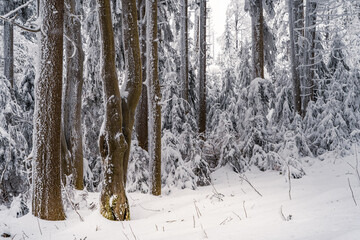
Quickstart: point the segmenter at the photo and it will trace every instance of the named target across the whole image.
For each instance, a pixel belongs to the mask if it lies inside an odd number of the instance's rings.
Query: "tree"
[[[34,118],[33,179],[32,178],[33,188],[32,211],[36,217],[48,220],[61,220],[65,219],[65,214],[63,208],[61,195],[60,172],[60,157],[61,108],[60,104],[62,99],[62,81],[63,61],[62,63],[63,48],[64,1],[56,0],[42,0],[40,3],[40,15],[42,20],[42,24],[40,36],[40,55],[39,74],[37,77],[35,93],[36,97]]]
[[[5,76],[9,81],[12,87],[13,87],[14,83],[14,47],[13,24],[9,22],[5,21],[4,22],[4,33],[3,37],[4,43],[4,74]],[[7,12],[11,11],[13,7],[13,3],[14,2],[10,1],[4,5],[4,10]]]
[[[200,27],[199,25],[200,31],[200,51],[199,76],[199,129],[199,133],[201,134],[205,134],[206,128],[206,50],[207,52],[206,43],[206,0],[201,0],[200,3]]]
[[[161,109],[160,102],[161,100],[160,85],[158,73],[158,46],[157,15],[157,0],[146,0],[147,32],[147,69],[148,91],[149,120],[149,144],[150,166],[152,177],[152,194],[157,195],[161,195]]]
[[[81,16],[81,9],[80,2],[75,0],[65,0],[66,4],[65,24],[64,33],[67,40],[65,43],[65,51],[66,73],[64,80],[63,118],[65,146],[70,153],[71,162],[70,165],[71,167],[67,173],[72,173],[73,184],[75,188],[80,190],[83,189],[83,154],[81,118],[82,98],[83,76],[83,68],[84,56],[82,47],[81,26],[80,18],[74,16]]]
[[[148,152],[148,105],[147,88],[146,84],[143,84],[142,91],[138,106],[136,111],[136,121],[135,123],[138,142],[140,147]],[[141,52],[142,72],[142,79],[143,83],[146,81],[146,22],[146,7],[145,0],[138,0],[139,17],[139,22],[140,30],[139,28],[140,36],[140,48]]]
[[[99,139],[99,146],[104,165],[104,176],[100,199],[100,212],[106,218],[112,220],[130,220],[130,214],[129,204],[126,196],[125,189],[127,171],[131,142],[131,136],[134,123],[135,110],[140,97],[142,81],[141,74],[141,65],[139,41],[137,22],[136,0],[122,0],[123,20],[123,42],[126,53],[125,58],[125,65],[127,73],[122,92],[127,94],[120,95],[115,63],[115,52],[114,35],[112,25],[110,2],[109,0],[98,0],[98,5],[99,23],[101,39],[101,75],[103,83],[103,89],[105,109],[105,115]]]
[[[188,78],[189,70],[189,64],[188,43],[188,0],[182,0],[181,7],[181,30],[180,45],[181,61],[180,78],[182,82],[183,86],[183,98],[187,101],[188,101],[189,89],[189,76]]]
[[[300,68],[299,70],[300,64],[300,45],[299,47],[300,33],[301,29],[303,29],[303,22],[301,16],[302,16],[301,12],[302,0],[289,0],[288,4],[289,10],[289,20],[290,42],[290,47],[291,67],[293,83],[294,108],[297,113],[301,115],[301,89]]]

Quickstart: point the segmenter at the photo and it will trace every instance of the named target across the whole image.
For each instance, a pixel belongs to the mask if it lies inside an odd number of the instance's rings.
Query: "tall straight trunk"
[[[47,220],[61,220],[65,219],[65,214],[63,208],[61,195],[60,172],[60,156],[61,110],[62,91],[63,51],[63,45],[64,1],[58,0],[41,0],[40,7],[42,22],[42,30],[40,33],[40,53],[39,74],[35,82],[35,93],[36,97],[35,102],[34,127],[33,172],[33,188],[32,211],[35,216]]]
[[[199,51],[199,38],[200,32],[199,34],[200,30],[199,27],[200,21],[200,17],[198,11],[198,7],[196,7],[194,12],[195,16],[194,29],[194,47],[195,45],[194,49],[196,53]]]
[[[74,16],[81,16],[81,8],[80,4],[74,0],[65,0],[67,8],[65,19],[65,33],[67,40],[65,43],[65,49],[66,75],[64,79],[64,87],[63,112],[64,134],[67,148],[70,152],[72,169],[71,170],[73,182],[75,189],[82,190],[83,188],[83,156],[82,139],[81,116],[82,98],[83,76],[83,66],[84,56],[82,47],[81,30],[81,23],[79,18]]]
[[[114,35],[112,25],[110,5],[110,0],[98,0],[99,27],[101,38],[101,57],[102,59],[101,72],[103,83],[105,110],[105,115],[101,133],[99,139],[99,145],[100,151],[104,164],[104,173],[103,186],[100,198],[100,212],[106,218],[112,220],[130,220],[130,211],[128,202],[125,191],[127,168],[131,143],[131,137],[136,106],[140,98],[142,81],[141,74],[141,65],[139,41],[137,23],[136,0],[122,0],[123,14],[123,36],[124,48],[127,53],[125,56],[125,65],[127,72],[126,80],[124,88],[128,95],[121,98],[119,90],[119,84],[117,78],[115,62],[115,52]]]
[[[148,91],[149,119],[149,145],[150,165],[152,177],[152,195],[161,195],[161,108],[160,103],[161,99],[160,86],[158,72],[158,42],[157,19],[157,0],[146,0],[147,32],[147,69]]]
[[[299,57],[299,34],[300,28],[296,28],[299,26],[299,23],[295,24],[296,21],[300,20],[296,18],[299,16],[298,11],[299,11],[298,7],[300,0],[289,0],[288,4],[289,8],[289,21],[290,43],[290,47],[291,67],[293,83],[294,106],[295,111],[301,116],[301,82],[299,68],[300,64]]]
[[[252,48],[253,74],[253,78],[258,78],[256,77],[264,78],[264,22],[262,0],[254,0],[250,2],[250,10],[252,25]]]
[[[140,147],[148,152],[148,105],[147,88],[146,84],[143,84],[142,91],[138,106],[136,110],[136,117],[135,124],[138,142]],[[139,18],[139,22],[140,30],[139,28],[140,36],[140,48],[141,52],[142,72],[142,82],[145,83],[146,79],[146,14],[145,16],[146,9],[145,5],[145,0],[138,0]]]
[[[4,33],[3,37],[4,43],[4,73],[5,77],[10,81],[11,87],[13,87],[14,81],[14,51],[13,47],[14,45],[13,26],[12,24],[6,21],[4,21]],[[13,5],[10,0],[10,2],[9,3],[5,3],[5,12],[8,12],[12,10]]]
[[[188,0],[182,0],[181,13],[181,35],[180,39],[181,53],[181,61],[180,78],[183,84],[182,94],[184,99],[184,100],[188,101],[189,91],[189,80],[188,76],[189,70],[189,66],[188,45]]]
[[[200,49],[199,78],[199,133],[204,135],[206,131],[206,50],[207,52],[206,45],[206,0],[201,0],[200,3]]]
[[[305,38],[304,65],[304,70],[305,94],[303,104],[303,117],[305,117],[307,109],[309,102],[314,100],[314,70],[313,72],[314,64],[315,53],[314,49],[315,47],[316,25],[316,9],[317,3],[309,0],[306,0],[306,7],[305,30]]]

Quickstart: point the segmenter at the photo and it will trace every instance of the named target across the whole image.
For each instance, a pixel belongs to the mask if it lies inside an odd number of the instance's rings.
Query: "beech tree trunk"
[[[125,65],[127,74],[124,88],[128,95],[120,97],[119,86],[116,72],[114,35],[112,25],[110,5],[110,0],[98,0],[98,5],[99,23],[101,39],[101,56],[102,60],[101,73],[103,84],[105,111],[105,115],[103,124],[99,139],[99,145],[100,151],[104,164],[104,175],[103,186],[100,198],[100,212],[106,218],[112,220],[130,220],[130,211],[128,202],[125,191],[127,168],[131,143],[131,136],[134,120],[135,110],[140,97],[142,81],[141,74],[141,65],[139,41],[137,22],[136,0],[122,0],[123,20],[123,40],[126,53],[125,58]]]
[[[4,21],[4,29],[3,33],[4,45],[4,73],[5,77],[10,81],[11,87],[13,87],[14,77],[14,55],[13,44],[14,40],[13,31],[13,26],[10,22]],[[6,13],[12,10],[13,6],[12,1],[9,1],[11,2],[5,4],[5,13]]]
[[[71,170],[73,182],[75,189],[82,190],[83,188],[83,157],[82,138],[81,117],[82,97],[83,75],[83,66],[84,56],[82,47],[81,30],[81,23],[79,18],[74,16],[81,16],[81,8],[80,3],[74,0],[65,0],[67,7],[65,17],[65,35],[67,40],[65,42],[65,50],[66,74],[64,84],[63,114],[64,132],[66,146],[70,153]]]
[[[147,86],[144,84],[142,86],[142,91],[138,106],[136,110],[136,119],[135,124],[138,142],[140,147],[147,151],[148,151],[148,107]],[[142,80],[143,84],[146,80],[146,14],[145,16],[146,9],[146,5],[145,0],[138,0],[139,17],[140,47],[141,52],[142,72]]]
[[[146,0],[147,32],[147,69],[148,91],[149,119],[149,145],[150,165],[152,176],[152,195],[161,195],[161,108],[160,104],[161,100],[160,86],[158,74],[158,53],[157,8],[157,0]]]
[[[299,16],[299,5],[302,0],[289,0],[288,4],[289,8],[289,20],[290,42],[290,47],[291,67],[293,83],[294,106],[295,112],[301,115],[301,89],[300,68],[300,63],[299,59],[300,55],[299,44],[299,36],[301,27],[301,23],[297,23],[300,21]]]
[[[262,0],[251,0],[250,3],[250,11],[252,23],[252,49],[253,71],[253,79],[260,77],[260,78],[264,78],[264,22]]]
[[[204,137],[206,130],[206,50],[207,52],[206,45],[206,0],[201,0],[200,3],[200,51],[199,56],[200,54],[199,73],[199,133],[203,135],[203,137]]]
[[[188,76],[189,70],[189,65],[188,44],[188,0],[182,0],[181,13],[181,35],[180,39],[181,53],[181,61],[180,78],[183,84],[183,89],[182,93],[184,100],[188,101],[189,91],[189,80]]]
[[[33,215],[42,219],[51,220],[61,220],[65,219],[65,214],[63,208],[61,195],[60,172],[60,143],[62,87],[63,55],[63,45],[64,1],[58,0],[41,0],[40,7],[42,21],[42,30],[40,33],[40,57],[39,72],[40,74],[35,82],[35,109],[34,118],[33,181],[33,190],[32,209]]]

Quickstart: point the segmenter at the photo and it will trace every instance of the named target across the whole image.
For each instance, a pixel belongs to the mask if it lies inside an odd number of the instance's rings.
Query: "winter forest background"
[[[293,179],[300,179],[307,174],[306,167],[329,158],[342,158],[356,154],[360,133],[360,3],[356,0],[229,0],[221,37],[215,38],[213,23],[214,10],[203,0],[64,0],[0,0],[0,165],[0,202],[2,212],[10,210],[18,217],[31,213],[41,219],[58,220],[64,219],[67,211],[82,210],[76,199],[80,192],[84,198],[91,193],[100,194],[100,201],[94,203],[104,217],[113,220],[129,220],[131,208],[126,195],[135,192],[144,194],[169,195],[177,189],[197,190],[204,186],[214,186],[211,175],[226,166],[243,178],[258,169],[257,176],[269,171],[278,173],[289,182]],[[349,164],[360,182],[360,178],[357,159],[355,164]],[[52,26],[61,30],[53,36]],[[221,46],[215,53],[214,45]],[[352,193],[354,187],[348,182]],[[64,14],[57,13],[62,8]]]

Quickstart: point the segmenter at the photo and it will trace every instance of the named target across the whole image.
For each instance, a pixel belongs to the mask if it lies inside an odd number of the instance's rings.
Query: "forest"
[[[223,0],[150,0],[0,0],[0,239],[215,239],[283,239],[360,239],[360,179],[358,153],[360,133],[360,0]],[[220,2],[224,7],[224,13],[217,7]]]

